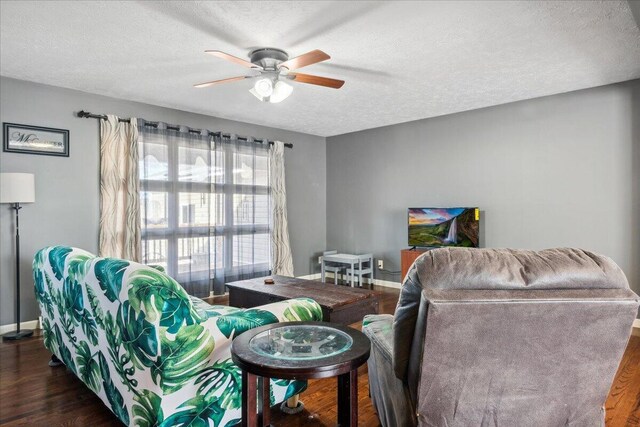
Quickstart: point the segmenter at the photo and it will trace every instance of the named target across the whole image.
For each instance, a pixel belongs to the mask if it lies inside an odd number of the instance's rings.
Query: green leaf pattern
[[[225,315],[217,317],[216,322],[218,329],[228,338],[235,337],[250,329],[269,324],[278,322],[277,317],[269,311],[258,309],[248,309],[235,312]]]
[[[219,406],[218,401],[214,398],[208,399],[204,396],[199,395],[186,401],[177,407],[177,411],[169,416],[164,422],[160,424],[160,427],[203,427],[211,425],[212,421],[214,426],[220,426],[226,412]]]
[[[127,266],[128,267],[130,263],[128,261],[106,258],[96,262],[95,265],[95,274],[100,286],[108,300],[112,302],[116,301],[119,297],[122,285],[122,279]]]
[[[126,424],[129,424],[129,415],[126,408],[123,397],[121,393],[112,381],[107,360],[102,353],[98,353],[99,359],[99,366],[103,383],[103,390],[110,405],[109,405],[111,409],[118,418]]]
[[[152,369],[152,377],[162,388],[163,392],[170,394],[180,389],[191,380],[191,377],[201,372],[208,363],[215,346],[215,342],[209,330],[200,325],[189,325],[179,329],[177,334],[173,335],[166,331],[161,333],[161,353],[156,364]]]
[[[225,306],[212,306],[197,298],[188,295],[180,285],[162,271],[129,261],[110,258],[100,258],[79,249],[61,246],[43,248],[34,256],[34,290],[43,318],[44,345],[53,353],[91,389],[95,392],[124,424],[141,427],[163,426],[205,426],[224,427],[237,424],[241,418],[241,371],[230,359],[231,339],[252,328],[271,323],[296,320],[323,320],[320,305],[309,299],[303,298],[279,302],[253,309],[241,309]],[[271,393],[273,405],[305,390],[307,382],[271,379]]]
[[[45,274],[40,270],[36,270],[34,273],[34,283],[36,300],[39,302],[50,317],[53,317],[53,303],[47,289],[48,279],[45,283]]]
[[[144,389],[133,398],[135,402],[132,408],[133,424],[138,427],[155,427],[164,418],[161,406],[161,398],[151,390]]]
[[[49,264],[56,279],[61,280],[63,276],[65,263],[68,253],[72,251],[72,249],[68,247],[61,246],[57,246],[52,248],[48,253]]]
[[[296,304],[289,307],[284,311],[284,317],[289,321],[302,321],[311,318],[317,318],[322,319],[323,317],[321,307],[313,300],[309,298],[298,298]]]
[[[70,259],[68,268],[69,276],[72,280],[77,281],[82,281],[89,272],[90,271],[92,258],[90,255],[78,255]]]
[[[89,346],[86,342],[82,342],[78,345],[77,352],[77,358],[76,356],[79,378],[96,393],[100,391],[100,374],[101,376],[100,368],[96,359],[92,355]]]
[[[199,384],[198,390],[198,394],[212,394],[221,390],[219,400],[221,408],[228,409],[232,409],[241,407],[241,396],[236,391],[241,389],[241,383],[242,381],[241,370],[229,359],[220,362],[216,362],[214,365],[203,370],[196,380],[195,384]],[[287,382],[286,387],[290,381],[282,380]]]
[[[137,312],[130,306],[129,301],[125,301],[120,307],[118,311],[118,323],[122,337],[122,343],[125,347],[128,353],[133,356],[133,360],[136,368],[140,369],[144,366],[149,367],[153,366],[156,360],[158,352],[158,347],[157,334],[155,330],[155,326],[145,319],[145,315],[142,311]]]
[[[152,268],[143,268],[132,271],[129,277],[128,299],[135,310],[143,310],[148,320],[152,322],[159,322],[160,326],[167,327],[170,333],[175,334],[182,325],[193,325],[201,320],[186,291],[174,280],[165,274]]]
[[[57,339],[53,330],[50,323],[49,318],[44,318],[42,326],[44,346],[52,353],[58,354]]]

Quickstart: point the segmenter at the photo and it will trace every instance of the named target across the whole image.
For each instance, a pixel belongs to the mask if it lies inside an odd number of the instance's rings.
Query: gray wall
[[[326,191],[325,138],[190,113],[0,77],[0,121],[70,129],[70,158],[6,153],[0,153],[0,172],[33,172],[36,177],[36,204],[25,205],[21,212],[21,236],[22,320],[31,320],[37,318],[37,307],[34,298],[30,264],[34,254],[41,247],[53,244],[65,244],[80,247],[95,253],[98,245],[99,191],[99,125],[97,120],[76,118],[73,113],[83,109],[97,113],[108,113],[126,117],[133,116],[242,135],[281,140],[294,143],[294,150],[287,149],[285,155],[289,226],[296,275],[304,275],[313,272],[313,260],[324,246],[326,235]],[[14,270],[13,217],[8,205],[0,205],[0,324],[14,323]]]
[[[376,258],[383,258],[387,270],[399,270],[399,251],[407,246],[406,207],[435,206],[479,206],[481,210],[481,245],[485,247],[540,248],[570,246],[594,250],[612,257],[626,273],[633,289],[640,294],[640,131],[640,79],[628,82],[342,135],[327,138],[327,247],[356,252],[373,252]],[[400,276],[381,273],[378,278],[400,282]]]

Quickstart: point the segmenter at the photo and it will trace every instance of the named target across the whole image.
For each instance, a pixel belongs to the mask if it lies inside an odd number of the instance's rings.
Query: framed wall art
[[[69,157],[69,130],[10,123],[3,123],[3,133],[4,137],[3,152],[34,154]]]

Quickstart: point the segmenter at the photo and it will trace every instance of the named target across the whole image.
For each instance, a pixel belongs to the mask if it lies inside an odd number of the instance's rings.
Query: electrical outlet
[[[318,264],[321,264],[322,262],[322,256],[319,256],[318,259]]]
[[[384,261],[381,259],[379,259],[378,262],[378,269],[384,269]]]

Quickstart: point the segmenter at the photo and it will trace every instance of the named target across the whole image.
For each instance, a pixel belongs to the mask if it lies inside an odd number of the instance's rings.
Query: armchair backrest
[[[526,425],[525,419],[536,420],[536,425],[554,425],[583,416],[587,419],[597,419],[625,348],[639,303],[637,296],[628,289],[628,283],[621,269],[609,258],[579,249],[553,249],[535,252],[518,250],[448,248],[429,251],[416,260],[405,279],[394,319],[394,368],[396,375],[407,383],[417,413],[424,423],[442,424],[444,419],[452,425],[478,425],[489,421],[504,425]]]

